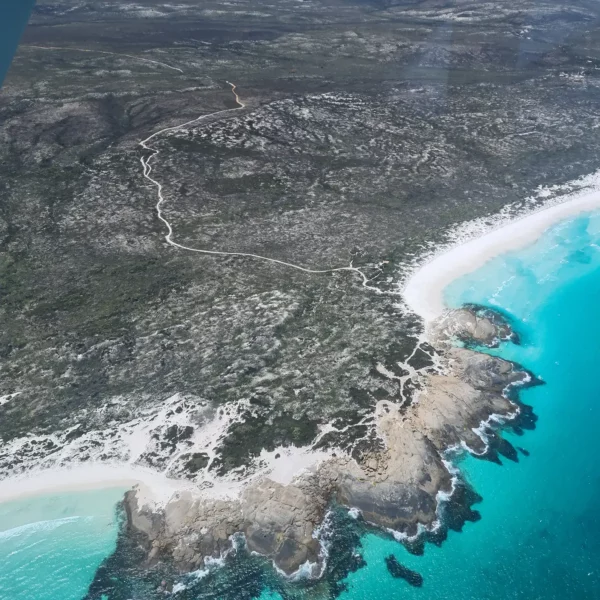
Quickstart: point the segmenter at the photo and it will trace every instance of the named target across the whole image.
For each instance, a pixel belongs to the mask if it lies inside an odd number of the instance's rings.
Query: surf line
[[[237,86],[227,80],[235,99],[236,107],[203,115],[181,124],[161,129],[138,143],[142,148],[150,152],[149,156],[139,158],[143,168],[143,176],[156,187],[158,200],[155,207],[158,217],[165,225],[168,233],[164,236],[168,244],[179,249],[206,255],[221,256],[244,257],[268,262],[294,269],[311,274],[325,274],[339,272],[350,272],[358,274],[361,278],[363,287],[379,294],[390,293],[368,284],[380,274],[382,268],[376,267],[379,272],[373,277],[369,279],[365,273],[358,267],[354,267],[351,261],[349,266],[321,269],[312,269],[284,261],[251,253],[211,250],[195,248],[183,245],[173,240],[174,231],[172,226],[165,216],[162,208],[165,201],[163,194],[163,185],[151,176],[152,171],[151,160],[160,153],[157,149],[149,145],[152,140],[164,133],[177,131],[191,125],[205,120],[209,118],[242,110],[247,106],[242,102],[236,90]]]
[[[88,49],[52,46],[26,45],[22,45],[23,48],[29,48],[47,50],[70,51],[84,52],[101,54],[126,57],[136,60],[158,65],[181,73],[185,73],[181,68],[175,67],[165,63],[133,55],[112,52],[92,49]]]

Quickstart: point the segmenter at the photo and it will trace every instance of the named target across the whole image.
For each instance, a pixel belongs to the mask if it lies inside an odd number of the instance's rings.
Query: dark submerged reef
[[[121,503],[116,507],[120,529],[114,553],[105,559],[98,569],[86,595],[82,600],[99,600],[106,596],[109,600],[124,600],[147,597],[151,598],[156,597],[156,590],[160,588],[163,579],[168,579],[171,574],[169,566],[163,563],[155,565],[149,570],[146,565],[147,545],[146,538],[129,527],[127,523],[125,503]]]
[[[285,600],[298,600],[309,598],[334,600],[347,588],[346,577],[367,565],[360,553],[362,535],[372,534],[390,537],[387,533],[366,523],[361,516],[353,518],[345,507],[332,506],[321,528],[319,538],[327,554],[327,561],[319,579],[300,579],[296,581],[283,578],[264,557],[248,552],[243,536],[237,537],[233,548],[224,554],[222,566],[208,567],[201,577],[192,574],[182,574],[168,561],[147,562],[148,550],[147,538],[128,526],[125,511],[125,504],[117,506],[120,528],[116,551],[101,564],[83,600],[99,600],[104,597],[110,600],[152,600],[165,597],[179,581],[187,587],[176,594],[182,600],[249,600],[259,597],[264,589],[276,591]],[[482,500],[465,481],[458,480],[452,497],[440,508],[441,523],[438,528],[402,542],[408,551],[418,555],[423,554],[427,542],[439,545],[446,539],[448,530],[460,531],[466,521],[477,521],[481,515],[471,507]],[[419,575],[399,565],[390,564],[385,560],[394,577],[404,578],[412,585],[420,586]]]
[[[187,587],[176,594],[182,600],[249,600],[259,597],[264,589],[268,588],[280,594],[284,600],[294,600],[309,597],[335,599],[346,587],[343,581],[349,574],[367,565],[358,552],[361,545],[361,537],[367,529],[363,521],[351,518],[343,507],[332,507],[323,525],[320,538],[328,552],[328,560],[320,578],[296,581],[283,579],[265,558],[248,552],[243,537],[238,537],[232,550],[224,554],[222,567],[208,567],[207,573],[198,578],[195,574],[181,574],[168,563],[160,562],[149,565],[146,561],[146,539],[127,526],[123,505],[118,506],[121,527],[115,552],[103,562],[99,568],[84,600],[99,600],[103,597],[113,600],[151,600],[165,597],[165,593],[172,592],[175,582],[181,582]]]
[[[406,580],[412,587],[421,587],[423,583],[423,578],[419,573],[408,568],[399,563],[394,555],[391,555],[385,558],[385,562],[388,570],[394,578],[400,578]]]
[[[522,437],[525,431],[533,431],[536,427],[537,417],[532,406],[522,402],[519,397],[519,390],[544,384],[544,382],[525,369],[520,366],[515,367],[527,373],[529,380],[517,386],[511,386],[505,392],[507,396],[518,408],[518,413],[511,419],[500,425],[494,427],[488,426],[484,428],[484,433],[487,439],[487,450],[479,457],[501,465],[501,456],[514,462],[519,462],[518,450],[526,457],[530,454],[520,447],[516,448],[502,436],[502,430],[509,430]]]

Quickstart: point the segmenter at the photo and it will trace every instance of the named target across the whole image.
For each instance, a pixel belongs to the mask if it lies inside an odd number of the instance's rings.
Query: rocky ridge
[[[423,527],[430,529],[436,526],[440,492],[448,494],[452,489],[452,477],[442,457],[450,447],[462,446],[479,455],[486,451],[486,442],[477,428],[492,415],[510,417],[516,413],[516,405],[503,394],[507,386],[528,380],[528,375],[510,362],[452,344],[456,338],[487,346],[512,334],[508,325],[496,315],[483,315],[474,307],[446,313],[431,329],[430,335],[444,357],[445,373],[426,375],[422,391],[409,406],[400,406],[387,401],[378,402],[376,408],[376,431],[383,444],[364,455],[359,462],[344,453],[334,453],[314,467],[301,473],[287,486],[266,477],[251,482],[236,499],[210,499],[188,491],[176,494],[163,508],[144,498],[144,490],[137,488],[128,493],[125,500],[129,529],[146,536],[149,563],[168,559],[179,571],[188,572],[202,567],[206,557],[219,556],[231,546],[233,534],[244,533],[248,549],[271,558],[276,567],[289,575],[301,568],[315,576],[320,574],[324,556],[316,533],[332,501],[359,510],[367,523],[413,537]]]

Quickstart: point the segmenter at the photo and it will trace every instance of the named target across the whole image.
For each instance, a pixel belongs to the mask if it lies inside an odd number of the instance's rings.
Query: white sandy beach
[[[102,464],[81,464],[71,467],[49,469],[41,471],[33,471],[18,477],[6,479],[0,483],[0,502],[5,502],[31,496],[59,494],[70,492],[115,488],[131,488],[135,485],[139,485],[146,490],[153,500],[167,501],[176,490],[181,490],[186,483],[168,479],[159,473],[139,467],[133,467],[126,464],[122,465]]]
[[[301,448],[293,447],[281,447],[269,452],[263,450],[259,458],[262,467],[246,479],[211,478],[209,487],[202,488],[201,482],[194,483],[186,480],[168,478],[162,473],[146,468],[125,463],[115,464],[91,463],[33,471],[0,482],[0,503],[32,496],[60,494],[68,492],[79,492],[97,489],[121,488],[128,489],[138,485],[142,493],[140,497],[146,502],[155,505],[164,505],[176,493],[188,490],[208,498],[236,498],[250,481],[265,476],[273,481],[284,485],[288,484],[303,471],[313,469],[322,461],[330,457],[331,453],[323,451],[313,451],[306,447]]]
[[[406,282],[402,292],[405,301],[409,308],[428,322],[440,316],[446,307],[444,302],[443,293],[446,287],[454,280],[480,268],[491,259],[506,252],[520,249],[536,241],[542,233],[555,224],[575,215],[600,209],[600,188],[595,175],[589,179],[594,183],[585,190],[553,199],[550,204],[491,230],[484,234],[456,245],[437,254],[430,260],[418,268]]]

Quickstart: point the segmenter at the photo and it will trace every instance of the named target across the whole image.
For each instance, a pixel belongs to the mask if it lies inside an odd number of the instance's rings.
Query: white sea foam
[[[351,507],[348,512],[348,515],[352,518],[356,520],[357,519],[362,515],[362,513],[359,508]]]
[[[402,543],[413,542],[419,539],[424,533],[435,533],[443,525],[442,511],[445,504],[450,501],[456,489],[459,479],[459,469],[449,459],[451,454],[456,453],[460,450],[459,446],[452,446],[446,450],[442,459],[444,465],[451,477],[451,487],[449,491],[439,490],[436,495],[436,519],[428,526],[418,523],[417,526],[417,532],[412,536],[405,533],[386,527],[386,531],[398,541]]]
[[[331,535],[333,532],[333,526],[331,522],[331,518],[333,514],[330,509],[325,515],[321,524],[313,533],[313,538],[318,540],[320,545],[319,560],[320,568],[313,573],[313,578],[319,579],[322,576],[326,569],[330,554],[331,542]]]
[[[20,537],[24,535],[29,535],[43,531],[51,531],[69,523],[82,520],[88,520],[93,518],[91,517],[72,516],[51,520],[44,520],[26,524],[3,531],[0,531],[0,541],[6,541],[14,537]]]
[[[428,528],[419,523],[417,526],[417,532],[411,536],[404,532],[398,531],[391,528],[384,528],[397,541],[402,543],[405,542],[409,542],[417,540]]]
[[[312,562],[307,560],[298,567],[298,569],[290,574],[288,574],[279,567],[277,565],[274,560],[270,560],[275,571],[283,578],[290,582],[294,582],[311,579],[319,579],[324,571],[326,564],[325,562]],[[260,556],[260,554],[256,552],[251,553]]]
[[[233,552],[236,552],[245,545],[245,536],[241,533],[235,533],[229,537],[231,542],[231,546],[223,551],[219,557],[205,556],[203,560],[204,564],[204,568],[198,569],[185,575],[185,579],[175,584],[172,591],[173,594],[181,592],[191,587],[214,571],[225,566],[227,556]]]
[[[188,574],[186,578],[186,583],[182,582],[179,582],[173,586],[172,593],[175,594],[183,591],[187,589],[210,574],[215,568],[221,568],[224,563],[222,562],[217,562],[221,559],[212,559],[215,561],[209,564],[207,562],[209,557],[205,558],[206,567],[202,569],[199,569]]]
[[[318,560],[313,562],[308,560],[301,564],[297,570],[290,574],[285,573],[273,560],[271,562],[274,569],[280,576],[287,580],[292,582],[310,579],[315,580],[321,578],[326,568],[331,544],[330,539],[330,534],[332,531],[331,519],[332,511],[327,511],[321,523],[313,532],[312,537],[318,541],[320,547]],[[255,551],[251,553],[259,555]]]
[[[514,408],[513,412],[502,415],[493,412],[487,419],[482,421],[478,426],[471,430],[481,439],[484,444],[484,449],[480,452],[474,451],[463,439],[460,444],[461,448],[475,456],[485,456],[489,449],[489,438],[485,430],[493,429],[493,424],[500,426],[517,418],[521,411],[520,407],[516,404],[510,401],[510,396],[511,389],[524,386],[532,382],[532,376],[525,371],[522,379],[513,382],[507,385],[503,391],[503,396],[509,400]]]

